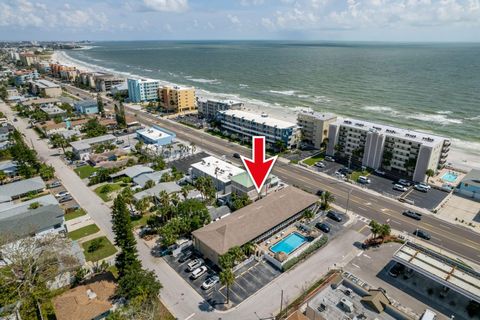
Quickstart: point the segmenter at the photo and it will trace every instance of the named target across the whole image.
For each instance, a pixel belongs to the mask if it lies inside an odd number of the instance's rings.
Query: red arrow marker
[[[277,159],[277,155],[267,160],[265,158],[265,136],[254,136],[252,139],[252,155],[253,161],[241,155],[241,159],[256,188],[256,189],[259,194],[274,164]]]

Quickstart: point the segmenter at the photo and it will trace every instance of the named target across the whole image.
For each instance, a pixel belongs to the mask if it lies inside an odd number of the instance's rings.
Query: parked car
[[[201,266],[197,268],[191,273],[191,277],[192,279],[196,279],[198,278],[206,272],[207,272],[207,267],[205,266]]]
[[[404,272],[405,268],[405,266],[403,264],[397,263],[390,269],[389,274],[389,275],[396,278],[399,275]]]
[[[338,213],[332,210],[329,210],[327,214],[327,217],[335,221],[340,222],[343,220],[341,215]]]
[[[87,162],[83,161],[78,161],[76,165],[76,167],[80,167],[88,165],[87,164]]]
[[[234,153],[233,156],[235,158],[240,159],[240,154],[238,153]]]
[[[425,231],[424,231],[420,229],[416,229],[413,233],[415,235],[426,240],[430,240],[431,238],[430,234]]]
[[[428,184],[423,182],[419,182],[421,183],[416,184],[422,187],[423,188],[430,190],[431,188],[432,187]]]
[[[178,258],[178,262],[183,263],[185,262],[192,257],[193,253],[192,251],[185,251],[181,253]]]
[[[326,167],[325,163],[324,163],[320,161],[320,162],[315,163],[315,166],[321,168],[325,168]]]
[[[428,188],[423,185],[417,184],[413,187],[417,190],[422,192],[426,192],[425,193],[429,191],[429,188]]]
[[[59,199],[58,200],[59,203],[63,203],[68,201],[73,200],[73,197],[69,195],[66,196]]]
[[[354,173],[353,172],[353,170],[349,168],[345,167],[341,168],[337,171],[345,175],[350,174]]]
[[[339,171],[336,171],[335,174],[336,177],[344,179],[345,177],[345,175]]]
[[[14,119],[13,117],[13,121],[16,122],[19,120],[15,117]]]
[[[379,175],[384,176],[386,174],[385,171],[379,170],[380,169],[376,169],[374,172]]]
[[[368,177],[364,176],[359,176],[358,181],[359,183],[364,184],[370,184],[371,182],[371,181]]]
[[[405,186],[400,184],[395,184],[393,187],[393,189],[399,191],[405,192],[409,189]]]
[[[322,189],[318,189],[316,193],[317,196],[322,196],[324,192]]]
[[[329,156],[325,156],[324,160],[325,159],[327,161],[331,162],[335,162],[335,159],[333,157]]]
[[[53,182],[47,185],[49,186],[46,186],[50,189],[52,188],[56,188],[62,186],[61,182],[59,181],[55,181]]]
[[[220,281],[219,276],[215,275],[208,277],[203,283],[201,287],[203,288],[201,289],[207,290],[211,288]]]
[[[325,223],[320,223],[320,222],[318,223],[314,226],[320,230],[325,233],[329,233],[330,231],[330,227],[329,225]]]
[[[70,195],[70,193],[69,192],[65,190],[66,191],[62,191],[56,194],[55,195],[56,198],[60,198]]]
[[[411,210],[407,210],[403,212],[403,215],[414,219],[417,220],[421,220],[422,216],[421,214]]]
[[[405,179],[400,179],[399,181],[398,179],[398,184],[408,187],[409,187],[413,184],[411,182]]]
[[[192,272],[194,270],[198,268],[203,264],[203,260],[199,258],[191,261],[187,264],[188,271]]]

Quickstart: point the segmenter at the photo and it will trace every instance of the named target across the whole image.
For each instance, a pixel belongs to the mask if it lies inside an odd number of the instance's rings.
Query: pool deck
[[[305,237],[309,236],[305,233],[299,230],[295,225],[291,225],[285,229],[266,240],[256,245],[260,248],[259,249],[267,253],[274,258],[274,253],[269,248],[273,246],[284,239],[292,233],[295,232]],[[292,252],[295,252],[298,248],[302,247],[305,243],[304,243]]]
[[[450,169],[445,168],[440,170],[438,174],[433,177],[429,179],[429,184],[440,188],[445,184],[448,184],[454,186],[458,185],[463,178],[464,178],[466,174],[462,172],[461,172],[451,169]],[[449,172],[453,172],[457,175],[457,179],[453,182],[447,181],[442,179],[443,176]]]

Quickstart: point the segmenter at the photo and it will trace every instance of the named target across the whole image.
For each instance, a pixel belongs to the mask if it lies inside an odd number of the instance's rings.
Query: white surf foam
[[[291,96],[295,95],[296,91],[292,90],[278,91],[280,90],[269,90],[268,92],[275,94],[290,96]]]

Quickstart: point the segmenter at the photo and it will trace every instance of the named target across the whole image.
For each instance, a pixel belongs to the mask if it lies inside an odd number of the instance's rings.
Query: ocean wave
[[[444,111],[436,111],[435,113],[439,114],[443,114],[445,115],[454,113],[452,111],[446,110]]]
[[[153,72],[153,70],[149,69],[143,69],[144,71],[149,72]]]
[[[415,113],[413,114],[405,115],[404,118],[417,120],[436,123],[444,125],[455,124],[461,124],[464,122],[460,119],[457,119],[449,117],[443,114],[431,114],[419,113]]]
[[[216,79],[208,79],[198,78],[194,78],[184,77],[188,80],[194,82],[208,84],[220,84],[221,82],[220,80]]]
[[[397,113],[397,111],[390,107],[382,106],[365,106],[361,108],[367,111],[382,112]]]
[[[275,94],[290,96],[291,96],[295,95],[296,91],[292,90],[278,91],[280,90],[269,90],[268,92]]]
[[[245,84],[239,84],[240,87],[245,88],[249,87],[249,85]]]
[[[480,115],[479,115],[477,116],[476,116],[465,118],[465,120],[475,121],[480,120]]]
[[[75,48],[71,50],[78,51],[89,50],[95,48],[99,46],[82,46],[79,48]]]
[[[314,100],[315,103],[328,103],[332,101],[332,100],[325,96],[321,95],[319,96],[315,96],[313,100]]]

